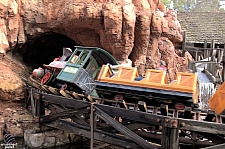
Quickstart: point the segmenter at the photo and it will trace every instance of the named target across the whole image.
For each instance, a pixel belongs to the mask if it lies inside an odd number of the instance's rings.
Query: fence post
[[[182,56],[184,57],[185,56],[186,48],[186,31],[182,32],[184,33],[183,36],[182,49]]]
[[[94,145],[94,110],[93,103],[91,103],[91,107],[90,120],[91,134],[91,140],[90,145],[90,149],[93,149]]]
[[[203,59],[209,56],[207,54],[207,49],[204,49],[204,58]],[[207,48],[207,40],[205,38],[204,43],[204,48]]]
[[[36,115],[34,115],[39,117],[45,114],[45,109],[43,99],[43,97],[41,93],[39,93],[39,97],[40,98],[36,99]]]
[[[225,56],[223,54],[223,58],[222,62],[223,60],[223,66],[222,77],[223,83],[225,80]]]
[[[179,138],[178,134],[179,136],[178,120],[168,119],[170,118],[165,118],[164,120],[162,132],[161,147],[163,149],[178,149],[179,143]]]

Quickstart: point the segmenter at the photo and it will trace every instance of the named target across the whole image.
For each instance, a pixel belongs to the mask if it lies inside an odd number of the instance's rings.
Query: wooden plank
[[[146,113],[138,111],[136,111],[114,107],[109,106],[105,105],[96,105],[94,106],[98,107],[103,111],[109,115],[114,116],[119,116],[123,118],[138,121],[143,122],[149,124],[158,125],[162,125],[161,121],[162,122],[166,117],[161,115],[155,115],[150,113]],[[224,134],[225,136],[225,124],[216,123],[203,121],[198,121],[190,119],[174,118],[172,119],[177,119],[179,122],[179,124],[183,124],[180,128],[180,129],[199,132],[204,132],[218,134]]]
[[[94,148],[95,149],[102,149],[111,145],[106,143],[104,144]]]
[[[45,114],[45,110],[44,103],[42,99],[42,94],[39,94],[39,98],[37,99],[36,100],[36,107],[35,105],[36,111],[36,116],[41,116]]]
[[[161,149],[178,149],[179,143],[179,133],[177,125],[173,125],[172,120],[173,122],[177,122],[170,119],[165,119],[164,122],[162,132],[161,145],[162,145]],[[175,124],[177,123],[173,123]]]
[[[224,149],[225,147],[225,143],[223,144],[221,144],[208,147],[204,148],[205,149]]]
[[[55,114],[45,115],[40,117],[40,122],[47,122],[61,118],[66,118],[77,115],[78,114],[82,113],[86,111],[86,108],[82,108],[82,109],[75,110],[71,110],[60,112]]]
[[[161,149],[178,149],[179,140],[178,133],[178,129],[168,128],[169,127],[164,127],[162,131],[162,135],[161,144],[162,145]]]
[[[91,108],[90,121],[91,132],[91,136],[90,149],[93,149],[94,143],[94,113],[93,104],[91,104]]]
[[[70,98],[63,97],[49,94],[43,93],[41,94],[44,96],[43,100],[48,102],[57,104],[66,106],[71,107],[73,107],[75,109],[85,107],[90,106],[90,103],[88,102],[83,101]]]
[[[104,112],[99,108],[94,105],[95,110],[96,110],[95,114],[98,115],[98,116],[109,124],[120,132],[124,135],[126,136],[139,145],[143,148],[146,149],[154,149],[159,147],[160,145],[153,143],[147,141],[142,138],[132,131],[126,127],[122,125],[122,124],[115,120],[107,114]]]
[[[25,92],[24,98],[25,96],[25,107],[27,110],[28,105],[30,101],[30,96],[28,88],[28,86],[26,86],[25,89],[24,93]]]
[[[31,99],[30,98],[31,102],[32,115],[35,116],[36,116],[36,110],[35,112],[36,109],[35,102],[33,89],[31,87],[30,93]]]
[[[225,143],[225,139],[221,136],[220,135],[212,134],[201,132],[197,132],[196,134],[203,136],[203,137],[208,139],[212,141],[214,144],[218,144]]]
[[[94,136],[95,140],[97,140],[108,143],[114,145],[119,146],[124,148],[137,149],[141,149],[141,147],[132,141],[126,138],[126,136],[118,135],[106,132],[99,130],[95,130],[94,132]],[[63,130],[67,132],[72,133],[88,138],[90,138],[91,134],[90,129],[90,127],[85,126],[77,124],[70,122],[68,122],[64,120],[58,120],[56,121],[52,121],[52,122],[45,125],[52,127],[62,130]]]
[[[75,115],[74,117],[70,117],[73,121],[74,122],[81,125],[88,126],[90,125],[84,121],[79,115]]]

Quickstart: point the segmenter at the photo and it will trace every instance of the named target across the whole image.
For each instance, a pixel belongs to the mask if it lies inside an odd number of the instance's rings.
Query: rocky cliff
[[[179,21],[177,19],[177,14],[174,10],[165,8],[165,7],[160,0],[88,0],[86,1],[80,0],[0,0],[0,53],[6,53],[11,50],[23,46],[29,39],[29,41],[46,33],[51,32],[62,34],[70,38],[80,45],[100,47],[111,53],[119,62],[123,62],[125,59],[129,58],[133,61],[133,65],[138,66],[140,73],[143,74],[146,68],[156,68],[159,60],[164,60],[166,63],[170,80],[174,79],[175,73],[178,71],[186,71],[187,67],[188,59],[191,59],[189,54],[187,52],[183,58],[180,53],[181,52],[175,50],[174,46],[178,43],[182,42],[182,32]]]

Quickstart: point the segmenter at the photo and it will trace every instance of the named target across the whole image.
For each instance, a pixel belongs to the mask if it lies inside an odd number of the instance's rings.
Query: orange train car
[[[225,114],[225,83],[223,83],[217,90],[214,94],[209,100],[209,105],[210,109],[215,111],[217,115],[218,114]]]
[[[97,80],[95,80],[96,90],[97,92],[106,98],[110,98],[114,97],[115,100],[123,100],[132,102],[136,104],[139,100],[144,101],[149,105],[167,104],[178,109],[184,109],[185,106],[198,106],[197,80],[197,74],[191,73],[182,72],[178,72],[175,80],[170,83],[167,82],[167,78],[166,71],[163,70],[147,69],[145,77],[139,77],[137,68],[133,67],[128,67],[120,66],[117,73],[115,73],[111,70],[110,65],[103,65],[99,74]]]

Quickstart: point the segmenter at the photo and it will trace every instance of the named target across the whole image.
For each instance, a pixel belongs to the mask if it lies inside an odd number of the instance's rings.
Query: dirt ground
[[[27,77],[31,71],[31,69],[27,67],[21,61],[19,56],[14,56],[10,53],[3,56],[0,55],[0,106],[0,111],[2,111],[7,108],[11,108],[24,107],[24,92],[23,92],[25,88],[26,82]]]

